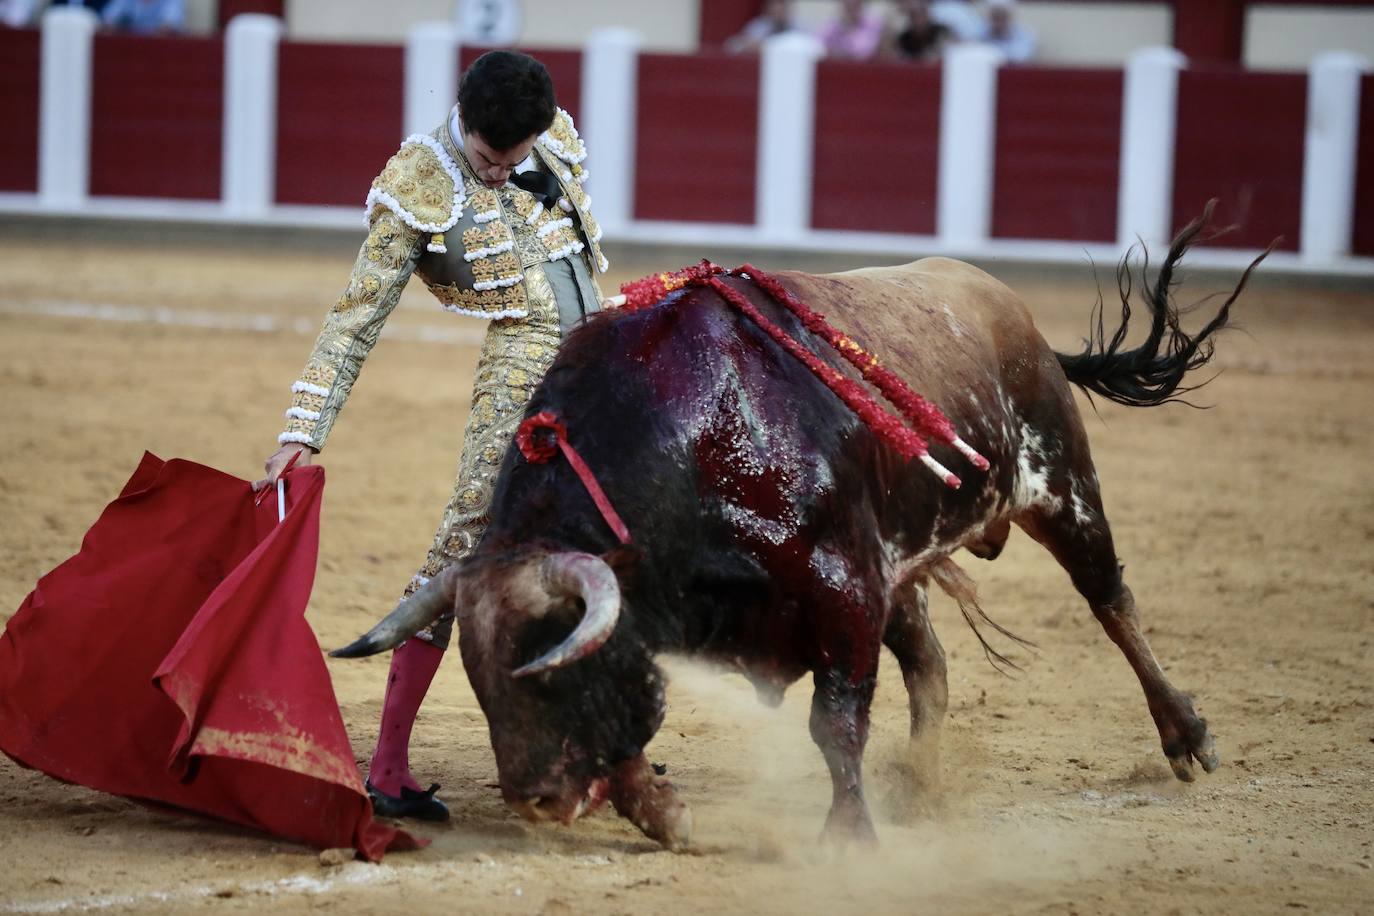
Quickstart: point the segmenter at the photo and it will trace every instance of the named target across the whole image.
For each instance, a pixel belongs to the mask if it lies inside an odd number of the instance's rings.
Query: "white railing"
[[[816,65],[822,55],[813,38],[793,34],[772,39],[762,52],[758,123],[757,218],[752,226],[641,221],[633,218],[638,40],[632,32],[616,29],[594,33],[582,53],[581,129],[593,151],[590,185],[600,220],[610,241],[923,254],[1077,261],[1086,252],[1110,260],[1138,237],[1157,245],[1167,239],[1171,222],[1178,72],[1187,62],[1172,48],[1137,51],[1127,65],[1124,84],[1116,245],[990,239],[999,54],[981,46],[955,46],[943,61],[935,237],[817,230],[810,226]],[[217,204],[89,197],[93,14],[79,7],[51,7],[42,22],[38,194],[0,194],[0,211],[74,214],[305,225],[361,225],[357,207],[292,207],[274,202],[277,60],[282,24],[271,16],[247,15],[234,19],[225,36],[223,195]],[[1276,262],[1297,269],[1374,274],[1374,259],[1351,257],[1361,81],[1369,62],[1350,53],[1318,54],[1309,71],[1305,163],[1302,184],[1301,235],[1298,255],[1278,255]],[[453,24],[425,23],[411,30],[406,46],[403,124],[407,133],[426,131],[444,117],[455,97],[460,38]],[[1209,252],[1202,259],[1239,260],[1247,254]]]

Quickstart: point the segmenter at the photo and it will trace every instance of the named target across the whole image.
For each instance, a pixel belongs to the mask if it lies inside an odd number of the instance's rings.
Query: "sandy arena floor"
[[[274,911],[547,913],[1353,913],[1374,911],[1374,464],[1374,291],[1263,283],[1238,310],[1247,332],[1224,337],[1217,362],[1226,370],[1199,398],[1215,410],[1103,408],[1088,425],[1119,550],[1158,656],[1212,724],[1224,766],[1191,786],[1172,780],[1134,677],[1051,558],[1019,532],[995,564],[964,557],[993,616],[1042,647],[1016,679],[992,671],[949,599],[933,597],[935,622],[951,658],[943,791],[924,820],[894,821],[886,774],[905,744],[906,703],[895,662],[885,658],[867,763],[881,846],[837,855],[815,844],[830,797],[825,768],[806,731],[809,685],[797,684],[779,711],[760,706],[744,681],[673,661],[669,718],[652,748],[693,806],[698,833],[692,854],[666,854],[608,811],[567,828],[528,826],[501,805],[484,723],[456,657],[445,664],[416,730],[415,773],[442,783],[455,817],[423,852],[389,855],[384,865],[322,865],[316,851],[218,824],[149,810],[0,763],[0,911]],[[352,260],[347,244],[301,256],[80,240],[23,241],[0,237],[0,614],[11,614],[39,576],[68,556],[146,449],[252,477],[273,447],[291,384]],[[324,646],[340,646],[386,610],[423,555],[452,479],[481,324],[446,315],[412,287],[376,351],[330,443],[319,576],[309,616]],[[1006,277],[1028,300],[1046,337],[1061,350],[1078,346],[1094,296],[1087,268],[1060,278],[1020,271]],[[360,762],[371,752],[387,658],[329,664]],[[1225,285],[1208,276],[1188,287],[1197,296]]]

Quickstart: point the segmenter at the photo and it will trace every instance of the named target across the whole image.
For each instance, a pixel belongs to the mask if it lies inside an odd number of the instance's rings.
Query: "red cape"
[[[386,850],[415,848],[417,842],[406,833],[375,823],[318,643],[304,617],[316,566],[324,469],[305,466],[286,475],[287,512],[279,523],[276,493],[256,507],[249,483],[195,463],[146,455],[122,492],[87,533],[78,553],[41,579],[0,636],[0,749],[21,764],[67,781],[139,800],[175,806],[323,848],[351,846],[370,861],[380,860]]]

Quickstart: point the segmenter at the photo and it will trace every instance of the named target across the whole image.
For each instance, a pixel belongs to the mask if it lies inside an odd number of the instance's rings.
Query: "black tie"
[[[557,179],[551,174],[536,170],[531,170],[513,174],[508,178],[511,183],[541,199],[546,208],[553,208],[562,194],[562,189]]]

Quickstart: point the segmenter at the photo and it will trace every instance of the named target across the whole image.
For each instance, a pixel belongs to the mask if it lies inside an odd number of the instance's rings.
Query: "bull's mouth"
[[[510,792],[503,793],[509,806],[527,820],[533,822],[556,822],[567,825],[583,815],[596,810],[607,798],[609,790],[609,781],[605,778],[598,778],[589,781],[585,788],[559,794],[525,794]]]

